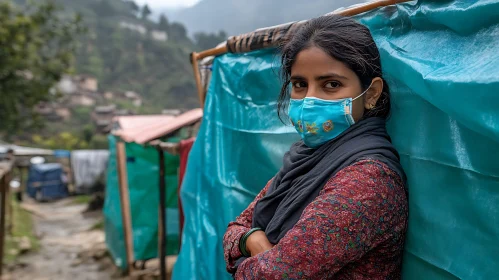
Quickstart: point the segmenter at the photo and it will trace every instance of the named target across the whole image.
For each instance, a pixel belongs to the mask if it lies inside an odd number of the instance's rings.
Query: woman
[[[390,111],[389,89],[382,77],[379,52],[368,29],[354,20],[338,16],[326,16],[310,20],[287,42],[282,51],[282,70],[285,81],[280,94],[278,112],[288,108],[288,116],[303,140],[294,144],[284,156],[282,168],[241,215],[229,225],[224,238],[224,249],[227,269],[237,279],[400,279],[402,253],[407,225],[408,207],[404,175],[397,152],[392,145],[386,131],[385,123]]]

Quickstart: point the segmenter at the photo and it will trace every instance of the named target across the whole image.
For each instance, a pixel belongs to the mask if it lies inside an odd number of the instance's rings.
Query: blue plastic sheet
[[[410,215],[403,264],[403,279],[499,279],[499,163],[499,102],[496,96],[499,89],[499,25],[498,21],[499,1],[419,1],[388,7],[355,17],[370,28],[380,51],[384,72],[392,91],[392,115],[387,127],[402,158],[402,163],[408,176]],[[173,279],[229,279],[223,259],[222,238],[228,223],[239,214],[280,167],[282,155],[296,138],[292,128],[283,126],[276,117],[275,102],[279,89],[275,51],[267,50],[243,54],[226,54],[215,59],[212,80],[209,87],[203,123],[196,142],[191,152],[181,194],[185,215],[185,227],[180,255],[174,269]]]
[[[202,124],[195,143],[190,153],[181,193],[181,197],[185,212],[185,219],[182,249],[174,270],[174,279],[227,279],[229,275],[225,270],[221,239],[228,223],[241,213],[268,181],[280,168],[283,154],[298,137],[293,127],[284,127],[276,116],[276,101],[280,86],[275,66],[278,58],[273,50],[239,55],[228,54],[217,58],[214,63],[212,76],[207,96]]]

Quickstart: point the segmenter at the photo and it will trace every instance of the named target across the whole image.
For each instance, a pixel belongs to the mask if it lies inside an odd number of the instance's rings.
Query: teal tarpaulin
[[[130,207],[134,248],[134,260],[145,260],[158,257],[158,233],[159,179],[159,155],[155,148],[142,146],[135,143],[125,143],[127,175],[130,200]],[[117,266],[126,268],[126,254],[121,211],[115,146],[117,139],[110,134],[109,139],[110,158],[108,163],[106,193],[104,209],[106,244]],[[178,253],[179,241],[179,221],[176,189],[178,184],[177,171],[179,164],[179,157],[165,153],[165,177],[167,188],[166,208],[167,234],[167,255],[173,255]]]
[[[403,267],[403,279],[499,279],[499,163],[499,102],[496,96],[499,91],[499,24],[498,19],[499,1],[418,1],[384,8],[355,17],[370,28],[380,51],[384,72],[392,91],[392,115],[387,127],[401,155],[403,165],[408,176],[410,217]],[[223,258],[222,238],[228,223],[240,213],[281,166],[281,157],[297,137],[292,128],[283,126],[277,118],[275,101],[279,90],[277,53],[271,49],[243,54],[227,54],[217,57],[214,62],[211,82],[208,91],[202,126],[190,155],[181,195],[185,210],[185,226],[181,251],[174,269],[173,279],[229,279]]]

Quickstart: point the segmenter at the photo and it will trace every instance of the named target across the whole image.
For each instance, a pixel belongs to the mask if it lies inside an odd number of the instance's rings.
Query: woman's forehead
[[[326,75],[329,76],[333,75],[342,76],[346,78],[351,78],[356,75],[352,70],[347,67],[344,63],[332,57],[321,49],[317,47],[310,47],[299,52],[291,69],[291,76],[313,77],[317,78],[317,77]]]

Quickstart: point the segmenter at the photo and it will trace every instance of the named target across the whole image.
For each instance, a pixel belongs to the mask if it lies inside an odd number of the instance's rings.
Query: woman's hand
[[[274,245],[271,244],[268,239],[264,231],[259,230],[253,233],[247,238],[246,245],[246,250],[250,253],[252,257],[258,254],[266,251],[271,249]]]

